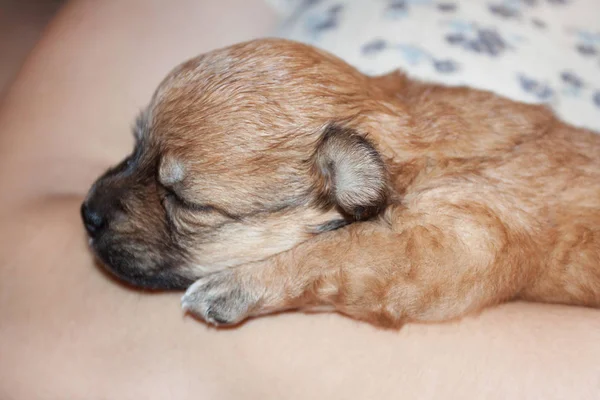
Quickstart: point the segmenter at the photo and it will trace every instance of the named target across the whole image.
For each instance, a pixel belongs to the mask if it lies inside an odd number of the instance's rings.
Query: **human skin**
[[[0,111],[0,291],[0,399],[165,399],[243,399],[444,398],[496,398],[593,399],[600,394],[600,313],[596,310],[573,307],[511,303],[456,322],[441,324],[409,324],[398,330],[383,330],[333,314],[283,314],[249,321],[236,329],[217,330],[182,314],[179,307],[180,293],[151,294],[126,288],[108,277],[93,262],[78,213],[79,206],[93,178],[130,151],[133,140],[129,129],[138,110],[143,107],[161,78],[179,61],[214,48],[270,33],[276,19],[260,1],[199,1],[92,0],[71,2],[49,28],[12,87]]]

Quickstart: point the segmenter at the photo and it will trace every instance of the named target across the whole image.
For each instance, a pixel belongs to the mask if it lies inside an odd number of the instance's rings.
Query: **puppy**
[[[81,208],[93,251],[111,272],[131,284],[152,289],[188,289],[182,300],[183,308],[212,324],[235,324],[249,317],[289,309],[325,308],[382,326],[395,327],[409,321],[445,321],[511,299],[600,307],[600,135],[562,123],[545,107],[514,102],[487,92],[462,87],[451,88],[414,81],[399,73],[369,78],[330,54],[298,43],[270,39],[249,42],[214,51],[181,64],[166,77],[136,123],[134,152],[98,179]]]

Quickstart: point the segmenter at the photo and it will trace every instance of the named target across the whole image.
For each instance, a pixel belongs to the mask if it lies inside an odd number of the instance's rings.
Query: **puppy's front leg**
[[[207,321],[216,324],[234,324],[248,317],[288,309],[328,306],[342,313],[383,326],[397,326],[407,321],[439,321],[455,318],[468,312],[515,296],[525,283],[528,275],[527,269],[517,262],[503,262],[511,257],[504,227],[493,225],[498,220],[486,211],[481,216],[472,210],[465,214],[460,208],[440,207],[437,213],[422,213],[396,209],[380,220],[353,224],[345,228],[320,235],[288,251],[264,261],[245,265],[209,275],[199,280],[189,288],[182,300],[185,309]]]

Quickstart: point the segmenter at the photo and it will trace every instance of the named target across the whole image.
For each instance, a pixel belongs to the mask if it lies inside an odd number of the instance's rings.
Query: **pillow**
[[[293,13],[302,9],[306,5],[310,5],[311,1],[301,0],[267,0],[267,2],[279,13],[282,18],[289,18]]]
[[[399,67],[413,77],[450,85],[464,85],[492,91],[519,101],[549,104],[562,119],[571,123],[600,131],[600,0],[491,0],[487,1],[465,0],[269,0],[278,4],[285,18],[278,32],[279,36],[315,45],[336,54],[367,74],[383,74]]]

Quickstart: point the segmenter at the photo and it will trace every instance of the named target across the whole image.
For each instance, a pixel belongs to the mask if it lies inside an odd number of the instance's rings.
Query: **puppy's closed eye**
[[[216,208],[212,206],[204,204],[198,204],[188,200],[178,193],[177,190],[172,187],[164,185],[159,182],[157,184],[159,188],[159,194],[161,199],[161,203],[165,206],[168,204],[174,206],[190,211],[201,212],[207,212],[212,211]]]
[[[201,204],[194,203],[187,200],[182,197],[175,191],[173,189],[165,188],[165,195],[166,200],[171,201],[175,203],[179,206],[191,211],[200,212],[206,212],[215,211],[217,208],[211,205]]]
[[[164,156],[161,161],[158,172],[157,182],[164,192],[164,200],[173,202],[178,206],[186,209],[190,211],[201,212],[208,212],[216,210],[212,205],[200,204],[195,203],[185,198],[177,191],[178,187],[182,186],[185,175],[185,169],[184,165],[173,157],[169,156]]]

